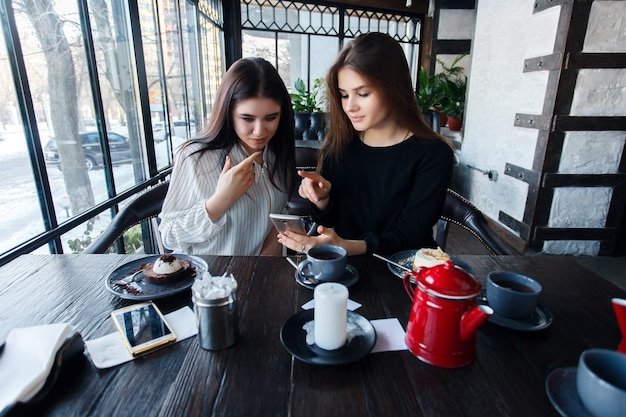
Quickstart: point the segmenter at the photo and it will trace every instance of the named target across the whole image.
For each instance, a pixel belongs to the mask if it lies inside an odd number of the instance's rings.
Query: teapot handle
[[[415,272],[406,272],[403,278],[403,284],[405,289],[412,302],[414,298],[414,293],[415,291],[413,286],[412,285],[411,281],[411,277],[414,277],[417,282],[417,273]]]

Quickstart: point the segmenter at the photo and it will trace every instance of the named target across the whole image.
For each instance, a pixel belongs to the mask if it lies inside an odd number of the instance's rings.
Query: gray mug
[[[619,352],[606,349],[595,348],[586,350],[581,354],[578,365],[576,379],[577,392],[586,409],[594,416],[615,417],[623,417],[626,412],[626,355]]]
[[[536,309],[542,289],[541,284],[534,279],[518,273],[507,271],[499,271],[489,273],[487,279],[486,291],[487,301],[496,314],[515,319],[522,319],[531,315]]]
[[[298,266],[297,273],[303,277],[315,281],[324,282],[337,281],[343,276],[346,270],[347,260],[347,250],[340,246],[327,244],[311,248],[307,253],[307,259],[301,262]]]

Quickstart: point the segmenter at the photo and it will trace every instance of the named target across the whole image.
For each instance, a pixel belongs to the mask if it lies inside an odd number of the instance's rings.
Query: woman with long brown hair
[[[209,123],[197,137],[185,143],[177,154],[168,191],[160,217],[160,230],[164,246],[178,253],[225,255],[254,255],[270,253],[265,250],[276,242],[268,214],[285,212],[287,199],[293,187],[295,166],[294,117],[289,94],[276,69],[263,58],[243,58],[234,63],[226,73],[218,90]]]
[[[426,124],[415,99],[408,65],[401,45],[388,35],[381,33],[366,33],[353,40],[339,54],[326,77],[330,119],[329,129],[320,152],[317,173],[298,172],[302,179],[298,194],[311,201],[314,219],[320,224],[318,230],[319,236],[311,237],[289,232],[279,234],[279,242],[294,250],[303,252],[322,243],[338,244],[346,248],[350,255],[378,252],[389,254],[402,250],[436,246],[433,237],[433,228],[440,214],[452,174],[453,152],[449,141],[436,133]]]

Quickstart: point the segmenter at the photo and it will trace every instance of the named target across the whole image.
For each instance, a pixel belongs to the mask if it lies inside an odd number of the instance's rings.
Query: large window
[[[310,90],[316,79],[324,76],[343,44],[362,33],[371,32],[384,32],[392,36],[402,44],[415,82],[419,65],[420,54],[421,16],[386,13],[382,11],[296,2],[281,2],[262,0],[241,0],[241,17],[243,32],[243,56],[262,56],[275,65],[288,88],[292,88],[298,78],[302,79]]]
[[[71,1],[37,0],[15,0],[1,2],[0,82],[4,93],[0,105],[0,156],[5,174],[1,185],[0,246],[0,264],[12,259],[17,252],[79,252],[106,227],[126,198],[168,174],[176,147],[203,125],[212,105],[212,95],[224,69],[221,8],[215,1],[161,0],[81,0]]]
[[[194,135],[210,116],[214,95],[226,69],[225,50],[239,50],[225,34],[223,5],[234,8],[238,0],[24,0],[1,0],[0,5],[0,83],[3,94],[0,104],[0,157],[4,174],[0,190],[0,265],[25,252],[57,253],[80,252],[101,233],[128,198],[169,175],[175,150],[180,143]],[[290,89],[299,77],[310,87],[315,79],[323,76],[343,43],[363,32],[375,30],[390,33],[404,45],[410,65],[415,70],[419,58],[420,16],[388,14],[380,11],[297,2],[241,0],[242,55],[262,56],[274,63]],[[141,250],[141,242],[117,245],[117,251]],[[147,237],[147,223],[132,234]]]

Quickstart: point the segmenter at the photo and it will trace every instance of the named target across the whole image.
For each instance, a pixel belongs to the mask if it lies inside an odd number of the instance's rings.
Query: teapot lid
[[[482,286],[478,280],[461,268],[456,266],[450,259],[443,264],[421,270],[416,274],[417,282],[419,288],[426,292],[441,298],[454,299],[465,299],[474,297],[481,291]]]

